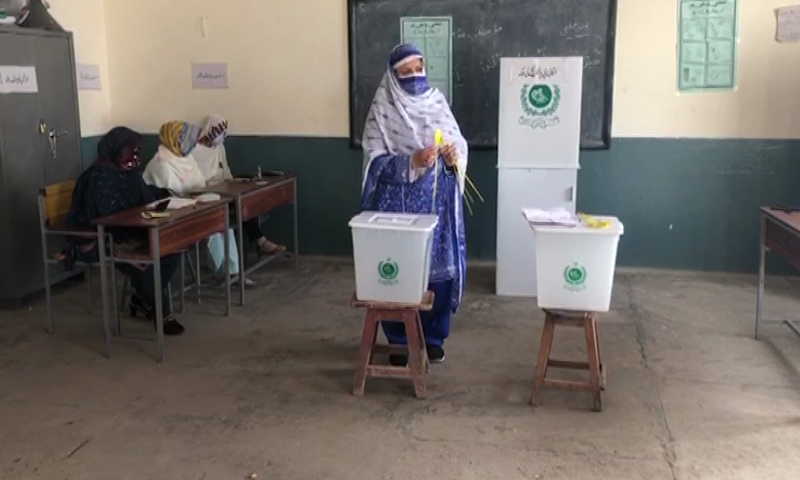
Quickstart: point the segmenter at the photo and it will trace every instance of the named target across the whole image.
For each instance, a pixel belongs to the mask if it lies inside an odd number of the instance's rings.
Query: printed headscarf
[[[100,140],[97,147],[97,162],[115,166],[121,170],[132,170],[141,167],[141,152],[134,152],[133,149],[141,147],[142,139],[142,135],[126,127],[115,127],[105,134]],[[128,157],[126,154],[126,149],[130,149]]]
[[[409,94],[400,85],[394,74],[392,62],[400,51],[410,51],[408,46],[400,45],[394,49],[388,63],[386,72],[376,92],[366,122],[363,137],[364,163],[364,185],[372,160],[386,154],[411,156],[417,151],[434,145],[435,130],[441,130],[444,142],[453,144],[459,153],[459,179],[460,192],[464,191],[465,173],[467,169],[468,146],[452,113],[446,98],[438,89],[430,88],[424,93],[416,95]]]
[[[182,157],[189,155],[196,145],[200,133],[199,128],[194,125],[181,121],[171,121],[162,125],[159,131],[159,140],[164,147],[177,156]]]
[[[212,114],[204,118],[200,125],[200,137],[198,140],[199,143],[208,147],[213,147],[221,145],[224,141],[227,135],[228,127],[228,123],[226,119],[221,116]]]
[[[417,59],[424,60],[422,53],[417,47],[409,44],[403,44],[398,46],[391,52],[389,60],[389,65],[393,75],[402,89],[409,94],[414,95],[419,95],[427,92],[430,88],[425,69],[420,73],[415,73],[404,76],[399,75],[396,70],[407,62]]]

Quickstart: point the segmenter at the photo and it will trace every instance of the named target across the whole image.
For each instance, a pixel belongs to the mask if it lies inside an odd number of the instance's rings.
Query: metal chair
[[[43,259],[47,317],[49,333],[54,333],[54,321],[52,311],[52,291],[51,266],[61,265],[63,259],[59,257],[51,258],[48,254],[48,239],[52,237],[60,237],[64,240],[68,237],[78,237],[97,240],[97,230],[93,228],[71,228],[66,226],[66,217],[70,207],[75,183],[74,180],[53,184],[40,189],[38,197],[38,203]],[[93,305],[93,279],[92,268],[100,268],[99,262],[88,263],[76,260],[75,265],[83,269],[87,280],[88,290],[89,308],[91,312]]]

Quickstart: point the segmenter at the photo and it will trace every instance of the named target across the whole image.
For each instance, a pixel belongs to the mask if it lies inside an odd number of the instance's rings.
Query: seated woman
[[[233,179],[228,163],[224,143],[227,136],[228,126],[227,120],[217,115],[208,115],[200,124],[201,131],[197,146],[192,154],[209,185]],[[243,223],[244,232],[251,242],[255,243],[259,254],[272,255],[285,251],[287,247],[269,241],[262,231],[257,217]]]
[[[78,177],[66,223],[73,228],[93,227],[93,220],[146,204],[165,197],[167,193],[149,187],[144,183],[140,169],[142,136],[126,127],[116,127],[104,135],[98,144],[96,161]],[[144,313],[147,318],[155,320],[155,287],[153,279],[153,266],[140,268],[127,264],[120,264],[116,267],[130,278],[131,285],[135,291],[131,298],[130,311]],[[180,263],[180,255],[170,255],[161,259],[161,284],[164,288],[158,294],[162,295],[163,330],[166,335],[180,335],[185,328],[173,317],[166,288]],[[68,250],[74,259],[89,262],[97,262],[99,258],[97,242],[93,240],[72,238]],[[116,229],[111,231],[115,242],[140,242],[144,244],[148,241],[146,231]]]
[[[428,85],[425,69],[425,62],[419,50],[412,45],[400,45],[391,52],[386,71],[376,93],[366,121],[363,139],[364,159],[364,178],[361,210],[438,215],[439,220],[435,230],[431,255],[429,288],[435,295],[433,310],[420,313],[429,358],[433,362],[445,361],[443,345],[449,334],[451,315],[455,313],[461,301],[466,271],[466,238],[463,220],[463,196],[468,150],[466,142],[443,94]],[[383,322],[382,326],[390,344],[406,344],[405,330],[402,324]],[[441,130],[446,145],[440,148],[434,144],[436,130]],[[396,355],[389,358],[393,365],[405,364],[406,357]]]
[[[203,189],[206,185],[206,179],[191,153],[196,146],[199,135],[199,130],[196,126],[180,121],[174,121],[163,124],[159,131],[160,145],[156,154],[146,167],[144,174],[144,179],[147,184],[167,190],[176,195],[186,194]],[[225,261],[224,238],[221,234],[215,234],[209,238],[207,244],[215,275],[224,278],[223,270]],[[233,283],[238,282],[239,276],[239,258],[233,229],[229,229],[229,252],[230,260],[228,274],[232,277]],[[249,286],[255,285],[246,278],[244,283]]]

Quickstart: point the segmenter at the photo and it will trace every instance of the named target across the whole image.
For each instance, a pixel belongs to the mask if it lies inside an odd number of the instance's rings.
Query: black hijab
[[[98,143],[96,161],[78,179],[73,194],[71,207],[67,219],[69,225],[75,227],[91,227],[93,220],[142,205],[157,200],[161,193],[151,189],[144,183],[140,169],[140,160],[136,150],[141,147],[142,135],[126,127],[116,127],[104,135]]]

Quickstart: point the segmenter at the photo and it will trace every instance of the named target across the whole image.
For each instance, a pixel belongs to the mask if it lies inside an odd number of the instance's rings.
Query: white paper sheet
[[[577,218],[570,212],[563,208],[546,209],[530,208],[523,208],[522,213],[526,220],[531,224],[548,225],[575,226],[579,223]]]
[[[102,84],[100,76],[100,70],[99,65],[93,64],[82,64],[77,64],[78,88],[80,90],[102,90]]]
[[[27,93],[38,93],[38,85],[35,66],[0,66],[0,94]]]
[[[782,43],[797,42],[800,38],[800,6],[791,6],[789,7],[780,8],[776,10],[777,18],[777,29],[776,38],[778,42]]]
[[[192,85],[194,89],[228,89],[228,63],[192,63]]]

